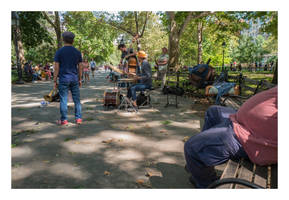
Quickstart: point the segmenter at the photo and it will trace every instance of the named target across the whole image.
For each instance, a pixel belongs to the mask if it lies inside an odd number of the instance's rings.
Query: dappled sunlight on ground
[[[27,157],[29,158],[33,156],[35,154],[33,149],[29,147],[25,146],[24,147],[20,147],[14,148],[12,152],[11,153],[12,157],[15,158],[23,158]]]
[[[185,162],[183,153],[184,137],[191,136],[199,132],[203,119],[204,111],[207,106],[199,107],[194,105],[196,109],[192,108],[190,101],[186,99],[180,98],[180,108],[164,108],[166,101],[166,96],[160,94],[158,90],[152,92],[153,108],[140,108],[138,113],[128,112],[114,109],[104,110],[103,105],[103,91],[114,86],[104,79],[105,73],[98,73],[95,78],[81,88],[81,95],[83,122],[80,126],[74,123],[74,104],[69,102],[68,115],[69,125],[63,127],[55,123],[59,116],[59,103],[52,103],[43,108],[39,107],[42,100],[43,95],[48,93],[52,87],[52,82],[18,85],[12,86],[12,141],[14,145],[11,151],[12,159],[12,188],[191,188],[187,175],[183,168]],[[137,183],[139,179],[144,181],[144,185]]]
[[[67,176],[76,179],[80,180],[84,180],[88,178],[91,175],[80,168],[82,167],[76,166],[71,165],[71,163],[57,163],[49,167],[49,172],[50,172],[54,174],[62,176]]]

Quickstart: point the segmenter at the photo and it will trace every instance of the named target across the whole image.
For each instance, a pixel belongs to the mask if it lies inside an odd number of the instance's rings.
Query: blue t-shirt
[[[59,82],[78,82],[78,65],[81,61],[82,63],[82,57],[80,51],[78,51],[75,47],[71,46],[65,46],[61,48],[55,53],[54,61],[57,62],[59,62]]]

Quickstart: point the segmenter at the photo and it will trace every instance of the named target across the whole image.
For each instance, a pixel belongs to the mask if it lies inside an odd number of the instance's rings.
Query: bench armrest
[[[225,184],[238,184],[246,186],[250,188],[257,189],[266,189],[262,187],[256,184],[255,184],[243,179],[233,178],[223,178],[225,179],[221,179],[217,180],[208,186],[209,189],[217,188],[218,187]]]

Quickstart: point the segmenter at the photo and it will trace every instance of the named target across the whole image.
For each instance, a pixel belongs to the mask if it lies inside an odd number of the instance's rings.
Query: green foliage
[[[181,63],[185,65],[193,65],[197,64],[198,51],[197,34],[197,25],[200,20],[203,24],[203,30],[202,32],[203,40],[202,44],[203,48],[203,52],[202,59],[205,63],[211,57],[211,64],[214,66],[218,65],[221,66],[223,61],[223,50],[222,43],[226,41],[225,54],[224,59],[225,63],[230,63],[231,59],[229,56],[229,45],[230,41],[239,36],[242,29],[248,27],[247,23],[240,21],[240,16],[235,12],[216,12],[212,15],[208,16],[201,19],[193,20],[189,23],[181,38],[180,47],[181,56],[180,57]]]
[[[36,47],[30,48],[25,51],[25,58],[33,62],[33,64],[43,64],[43,65],[49,62],[53,62],[54,55],[56,51],[56,47],[55,46],[48,43],[44,43]]]
[[[147,23],[146,31],[145,32],[143,38],[140,39],[141,45],[141,49],[145,51],[148,55],[148,58],[149,62],[154,62],[157,57],[162,53],[162,47],[168,47],[168,35],[164,32],[163,28],[164,29],[163,25],[159,22],[159,16],[158,16],[154,13],[152,13]]]
[[[90,59],[94,58],[96,62],[100,62],[108,60],[110,55],[114,52],[114,47],[113,43],[117,36],[117,32],[108,25],[100,23],[97,20],[94,16],[92,12],[65,12],[64,17],[65,23],[67,30],[72,32],[76,35],[74,43],[74,46],[80,50],[83,54],[85,58]]]
[[[18,12],[20,24],[21,38],[25,48],[35,47],[39,45],[43,42],[52,43],[52,38],[43,24],[45,25],[45,20],[41,12],[24,12],[20,11],[22,12]]]
[[[257,23],[259,19],[261,23],[262,24],[261,27],[260,31],[264,32],[262,33],[267,33],[271,35],[276,39],[278,38],[278,12],[276,11],[265,11],[261,12],[248,12],[247,15],[247,19],[249,20],[253,20],[253,22]]]
[[[196,22],[192,21],[187,27],[182,36],[180,42],[180,62],[182,65],[186,65],[191,66],[197,64],[198,48],[197,50],[198,45],[197,41],[197,26]]]
[[[113,50],[113,53],[109,56],[109,60],[106,62],[107,64],[111,63],[115,66],[119,64],[120,59],[121,55],[121,53],[117,48],[117,46],[115,46]]]
[[[231,53],[232,58],[238,62],[242,63],[246,63],[261,62],[265,54],[270,53],[264,48],[264,44],[265,40],[264,37],[260,35],[256,38],[254,39],[253,37],[245,35],[244,35],[239,39],[238,44],[238,46],[236,48],[232,49],[232,55]]]

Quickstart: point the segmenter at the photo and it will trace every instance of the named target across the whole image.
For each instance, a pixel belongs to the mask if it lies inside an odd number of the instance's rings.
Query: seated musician
[[[146,58],[147,58],[147,54],[143,51],[139,51],[137,55],[140,63],[140,69],[137,74],[138,75],[134,76],[134,79],[139,81],[139,83],[133,85],[128,89],[128,93],[127,97],[132,99],[132,102],[135,107],[137,107],[136,100],[136,91],[142,91],[146,89],[150,89],[152,86],[152,74],[151,67],[149,63]]]

